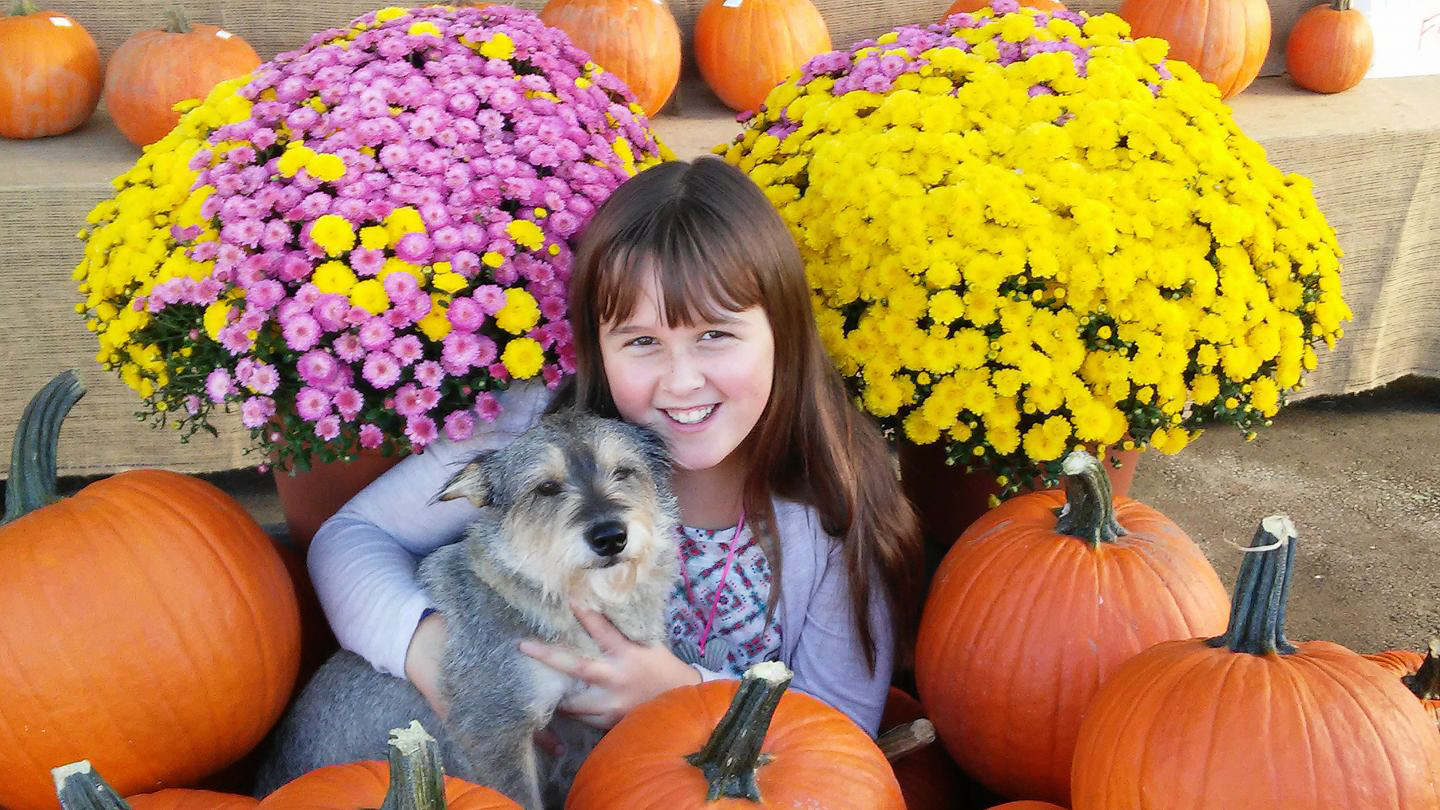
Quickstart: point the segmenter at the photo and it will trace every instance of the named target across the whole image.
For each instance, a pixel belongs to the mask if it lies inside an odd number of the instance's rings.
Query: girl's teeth
[[[676,411],[670,410],[666,412],[672,419],[683,424],[695,424],[700,422],[707,418],[713,410],[715,406],[708,406],[680,411]]]

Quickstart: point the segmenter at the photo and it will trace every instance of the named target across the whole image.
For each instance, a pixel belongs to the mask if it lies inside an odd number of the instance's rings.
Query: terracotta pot
[[[362,452],[355,460],[312,464],[310,470],[292,475],[288,468],[275,467],[273,471],[277,491],[294,548],[303,555],[318,528],[357,493],[402,459],[402,455],[387,456]]]
[[[916,445],[902,440],[898,446],[902,482],[905,491],[919,513],[927,549],[942,556],[966,528],[989,509],[989,498],[1000,493],[993,474],[985,471],[967,472],[960,467],[946,465],[943,446],[939,444]],[[1111,450],[1105,461],[1115,496],[1128,495],[1140,451]]]

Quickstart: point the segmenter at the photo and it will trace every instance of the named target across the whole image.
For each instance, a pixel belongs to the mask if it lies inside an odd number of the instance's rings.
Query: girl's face
[[[712,469],[733,456],[756,425],[770,398],[774,360],[774,337],[766,314],[759,306],[726,314],[723,320],[683,326],[665,324],[657,285],[652,277],[641,292],[629,318],[600,325],[600,348],[606,377],[618,411],[625,420],[654,429],[667,444],[677,469],[696,471]]]

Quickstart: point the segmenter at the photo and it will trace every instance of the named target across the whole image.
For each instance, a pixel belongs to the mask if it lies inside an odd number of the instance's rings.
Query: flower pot
[[[943,445],[937,443],[917,445],[902,440],[898,446],[900,467],[903,487],[919,515],[928,552],[939,558],[970,525],[990,508],[989,499],[1001,492],[993,474],[984,470],[970,471],[946,464]],[[1115,497],[1128,495],[1140,451],[1110,450],[1105,460]]]
[[[312,538],[321,525],[362,489],[402,459],[402,455],[384,456],[377,453],[362,453],[353,460],[311,464],[310,470],[295,473],[277,466],[273,470],[276,488],[289,531],[292,544],[301,554],[305,553]]]

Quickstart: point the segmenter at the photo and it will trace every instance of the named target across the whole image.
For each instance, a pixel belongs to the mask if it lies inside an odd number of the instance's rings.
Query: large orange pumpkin
[[[831,40],[825,20],[811,0],[708,0],[697,16],[694,33],[696,62],[706,83],[726,105],[737,111],[757,110],[770,91],[815,56],[831,50]]]
[[[171,11],[168,28],[141,31],[124,42],[112,56],[106,72],[105,95],[107,108],[123,135],[134,144],[142,147],[158,141],[176,125],[180,114],[173,109],[178,102],[189,99],[203,99],[217,83],[247,74],[262,62],[249,44],[239,36],[215,26],[189,22],[180,11]]]
[[[1351,8],[1351,0],[1332,0],[1313,7],[1300,16],[1292,28],[1286,42],[1287,69],[1295,83],[1303,88],[1322,93],[1342,92],[1358,84],[1368,72],[1374,52],[1373,32],[1367,18],[1361,11]]]
[[[102,86],[102,71],[98,47],[88,32],[70,16],[56,11],[37,11],[32,0],[21,0],[15,5],[14,16],[0,17],[0,137],[27,139],[62,134],[76,129],[90,117],[97,105]]]
[[[1247,88],[1258,74],[1268,52],[1271,35],[1271,16],[1266,0],[1124,0],[1118,14],[1130,23],[1133,38],[1158,37],[1170,43],[1168,58],[1185,61],[1205,79],[1218,87],[1223,98],[1228,98]]]
[[[297,778],[264,798],[260,805],[261,810],[364,810],[368,808],[396,808],[400,810],[520,810],[520,805],[494,790],[443,775],[438,748],[434,740],[418,723],[413,721],[408,728],[391,730],[388,762],[367,762],[323,767]]]
[[[983,8],[991,8],[991,0],[955,0],[940,19],[942,20],[956,13],[969,13],[978,11]],[[1049,13],[1068,10],[1065,5],[1057,0],[1020,0],[1020,5]]]
[[[1126,662],[1095,695],[1082,725],[1074,759],[1072,809],[1081,810],[1155,810],[1159,808],[1252,808],[1256,810],[1319,810],[1323,808],[1389,808],[1393,810],[1435,810],[1440,807],[1440,739],[1420,706],[1395,678],[1343,646],[1323,641],[1293,644],[1284,637],[1284,615],[1296,550],[1294,526],[1282,515],[1264,519],[1239,570],[1229,626],[1222,636],[1162,643]]]
[[[299,617],[294,589],[269,537],[239,504],[212,485],[193,477],[157,470],[128,471],[91,484],[72,497],[55,502],[55,451],[61,420],[84,390],[71,371],[49,383],[25,410],[16,438],[0,546],[0,650],[0,727],[27,731],[0,749],[0,807],[31,808],[55,805],[54,789],[46,769],[88,757],[123,795],[188,785],[240,758],[258,743],[278,718],[292,691],[299,661]]]
[[[846,716],[809,696],[785,693],[791,673],[777,661],[752,666],[740,683],[725,679],[671,690],[634,709],[604,737],[580,768],[566,803],[567,810],[720,810],[746,808],[852,807],[870,810],[904,810],[904,799],[887,760],[871,738]]]
[[[1401,683],[1417,697],[1436,725],[1440,730],[1440,639],[1430,639],[1426,653],[1403,650],[1366,655],[1364,657],[1400,677]]]
[[[1157,511],[1131,498],[1113,498],[1108,477],[1093,456],[1078,450],[1064,460],[1065,489],[1031,493],[1009,499],[981,519],[954,544],[937,570],[922,616],[915,658],[915,675],[921,699],[947,750],[964,771],[1001,796],[1065,802],[1070,794],[1070,758],[1083,714],[1096,689],[1128,658],[1158,642],[1216,633],[1224,629],[1228,608],[1224,587],[1201,551],[1180,528]]]
[[[661,0],[549,0],[540,12],[540,17],[546,24],[564,31],[576,46],[589,53],[592,61],[617,76],[628,86],[647,115],[657,114],[675,89],[679,77],[681,61],[681,34],[667,4]]]

